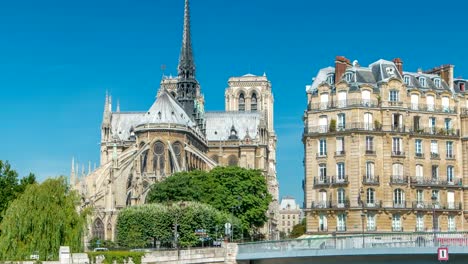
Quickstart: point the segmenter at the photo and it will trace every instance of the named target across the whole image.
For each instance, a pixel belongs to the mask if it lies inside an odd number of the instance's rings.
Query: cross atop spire
[[[178,72],[179,78],[190,79],[195,77],[195,66],[192,49],[190,23],[190,11],[189,0],[185,0],[184,19],[184,28],[183,33],[182,46],[179,61]]]

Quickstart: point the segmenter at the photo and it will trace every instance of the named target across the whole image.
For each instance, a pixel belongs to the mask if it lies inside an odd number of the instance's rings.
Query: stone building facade
[[[271,85],[266,76],[248,75],[230,78],[226,94],[226,112],[205,112],[205,101],[195,74],[195,64],[191,45],[189,0],[185,0],[184,28],[177,77],[163,77],[155,102],[147,111],[133,112],[120,112],[119,106],[114,112],[111,95],[106,95],[101,131],[100,166],[86,175],[79,175],[76,164],[72,164],[71,185],[81,194],[83,207],[91,205],[94,210],[86,240],[95,237],[105,240],[114,240],[116,233],[115,227],[118,213],[122,208],[145,203],[146,196],[152,184],[163,180],[176,172],[198,170],[209,170],[217,166],[237,166],[261,170],[264,174],[273,199],[268,212],[269,222],[261,232],[272,238],[277,237],[278,197],[278,183],[276,179],[276,136],[273,125],[273,95]]]
[[[468,160],[467,155],[468,117],[466,109],[468,105],[468,96],[465,92],[466,80],[454,79],[453,65],[445,65],[426,71],[409,72],[403,71],[403,63],[399,58],[392,61],[380,60],[364,67],[343,57],[336,57],[335,66],[321,69],[310,86],[306,87],[308,103],[304,116],[304,126],[303,141],[305,154],[304,201],[308,233],[398,232],[425,231],[459,231],[468,228],[468,216],[465,205],[468,201],[466,186],[468,179]]]
[[[278,229],[282,232],[287,236],[290,234],[293,229],[293,227],[301,222],[303,217],[301,209],[297,203],[295,198],[290,196],[286,196],[281,199],[279,213]]]

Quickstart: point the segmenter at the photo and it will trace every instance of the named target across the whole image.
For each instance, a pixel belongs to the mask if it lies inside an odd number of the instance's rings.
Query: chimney
[[[401,75],[403,75],[403,61],[399,58],[395,58],[393,61],[395,64],[397,68]]]
[[[447,65],[442,65],[438,67],[436,67],[430,70],[426,71],[425,72],[425,73],[432,74],[436,74],[440,76],[448,85],[451,90],[455,89],[454,88],[454,66],[449,64],[445,64]]]
[[[351,65],[350,60],[342,56],[336,56],[335,63],[335,83],[339,82],[341,79],[347,68],[347,67]]]

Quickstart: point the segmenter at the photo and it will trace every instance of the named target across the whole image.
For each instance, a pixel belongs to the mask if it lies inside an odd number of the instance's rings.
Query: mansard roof
[[[237,137],[242,141],[247,135],[252,139],[256,139],[258,136],[258,128],[260,124],[261,118],[261,112],[205,112],[206,124],[206,134],[207,140],[212,141],[219,141],[228,140],[231,133],[231,128],[234,128],[237,133]]]

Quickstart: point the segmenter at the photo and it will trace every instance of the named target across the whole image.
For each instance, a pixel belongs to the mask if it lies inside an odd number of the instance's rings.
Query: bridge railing
[[[468,232],[425,232],[405,233],[378,233],[354,235],[331,235],[315,236],[310,238],[289,240],[271,241],[256,242],[239,244],[239,254],[270,252],[280,252],[302,250],[325,250],[329,249],[340,250],[355,249],[364,248],[368,249],[375,248],[403,248],[426,247],[451,246],[468,246]]]

